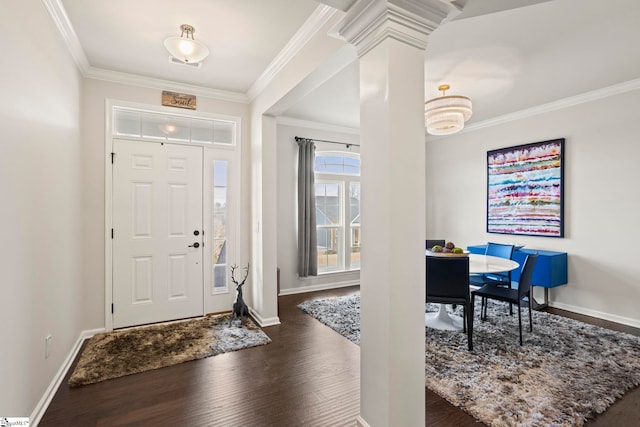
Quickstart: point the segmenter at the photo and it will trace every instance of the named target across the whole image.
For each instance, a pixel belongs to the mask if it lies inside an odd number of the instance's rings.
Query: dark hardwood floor
[[[359,410],[359,347],[300,311],[297,306],[301,301],[323,296],[347,295],[358,291],[357,287],[279,297],[279,314],[282,324],[264,329],[272,340],[271,344],[226,354],[73,389],[66,385],[67,377],[57,392],[39,425],[44,426],[226,426],[354,426]],[[640,426],[640,388],[628,393],[605,412],[589,422],[587,426]],[[427,426],[483,426],[465,413],[427,389],[425,408]],[[618,330],[640,335],[640,330],[550,308],[554,313]]]

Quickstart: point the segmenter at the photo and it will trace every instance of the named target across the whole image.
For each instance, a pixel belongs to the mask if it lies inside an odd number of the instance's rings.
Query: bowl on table
[[[470,252],[465,250],[461,253],[441,252],[434,252],[430,250],[426,250],[426,255],[428,256],[441,257],[468,257]]]

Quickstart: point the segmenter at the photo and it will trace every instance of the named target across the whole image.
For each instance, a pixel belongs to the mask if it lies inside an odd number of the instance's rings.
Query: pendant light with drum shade
[[[425,117],[427,132],[432,135],[448,135],[458,132],[464,128],[464,123],[472,116],[472,104],[470,98],[464,96],[452,95],[446,96],[445,92],[451,88],[448,84],[438,86],[438,90],[442,91],[442,96],[425,102]]]
[[[202,43],[195,40],[193,35],[195,31],[194,27],[187,24],[180,25],[181,35],[179,36],[170,37],[164,40],[164,45],[174,59],[186,64],[197,64],[203,61],[209,54],[209,49]]]

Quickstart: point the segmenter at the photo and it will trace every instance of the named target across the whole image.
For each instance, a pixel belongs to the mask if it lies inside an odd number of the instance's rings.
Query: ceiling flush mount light
[[[174,58],[186,64],[197,64],[204,60],[209,54],[209,49],[203,44],[195,40],[193,35],[195,31],[195,27],[185,24],[180,26],[181,32],[181,36],[170,37],[164,40],[164,45],[166,48]]]
[[[451,88],[448,84],[438,86],[438,90],[442,91],[442,96],[425,102],[425,116],[427,132],[433,135],[446,135],[458,132],[464,128],[464,123],[472,116],[472,104],[470,98],[462,96],[445,96],[445,92]]]

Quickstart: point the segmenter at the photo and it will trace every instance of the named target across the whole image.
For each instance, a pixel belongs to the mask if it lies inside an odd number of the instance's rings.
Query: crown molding
[[[220,100],[243,103],[250,103],[275,77],[319,30],[333,17],[337,10],[329,6],[323,5],[318,6],[313,13],[262,74],[245,94],[237,92],[224,91],[202,86],[185,84],[167,80],[151,78],[133,74],[97,68],[90,65],[66,12],[60,0],[41,0],[50,15],[67,46],[82,77],[112,82],[156,89],[171,89]]]
[[[67,14],[60,0],[42,0],[42,3],[52,19],[68,48],[78,69],[79,69],[83,77],[90,66],[86,56]]]
[[[468,125],[460,132],[460,134],[500,125],[546,113],[563,109],[638,90],[640,90],[640,78],[609,86],[574,96],[514,112]],[[360,129],[298,119],[286,116],[279,116],[275,118],[277,124],[291,126],[359,135]],[[440,136],[427,135],[425,129],[425,137],[430,140],[437,140],[448,137],[446,135]]]
[[[167,80],[148,77],[98,68],[89,66],[87,71],[82,75],[86,78],[142,87],[153,89],[166,90],[171,90],[223,101],[227,101],[248,104],[250,99],[243,93],[219,90],[202,86],[183,83]]]
[[[316,0],[319,2],[330,6],[336,9],[340,10],[344,12],[348,11],[351,6],[357,1],[355,0]]]
[[[276,116],[276,124],[281,125],[304,128],[333,132],[356,135],[360,135],[360,129],[349,127],[329,124],[305,120],[284,116]]]
[[[387,38],[392,38],[421,49],[426,50],[428,35],[445,20],[457,15],[462,10],[457,4],[437,0],[360,0],[348,11],[346,16],[332,29],[331,34],[336,37],[341,38],[358,47],[358,55],[362,56]]]
[[[185,92],[204,97],[247,104],[249,100],[246,94],[236,92],[224,91],[201,86],[154,78],[93,67],[89,63],[67,14],[60,0],[41,0],[50,15],[68,48],[76,65],[83,77],[93,79],[162,90],[171,90]]]
[[[333,17],[337,10],[332,7],[324,5],[319,5],[305,22],[253,84],[247,92],[247,96],[250,101],[256,98],[278,74],[328,21]]]
[[[430,22],[439,26],[442,22],[442,17],[444,14],[444,19],[448,20],[461,13],[468,0],[387,0],[388,4],[393,4],[402,9],[410,12],[425,19]]]
[[[465,126],[461,133],[470,132],[485,128],[504,124],[518,120],[521,120],[538,115],[563,109],[578,105],[587,103],[633,91],[640,90],[640,78],[609,86],[562,99],[522,110],[474,123]]]

